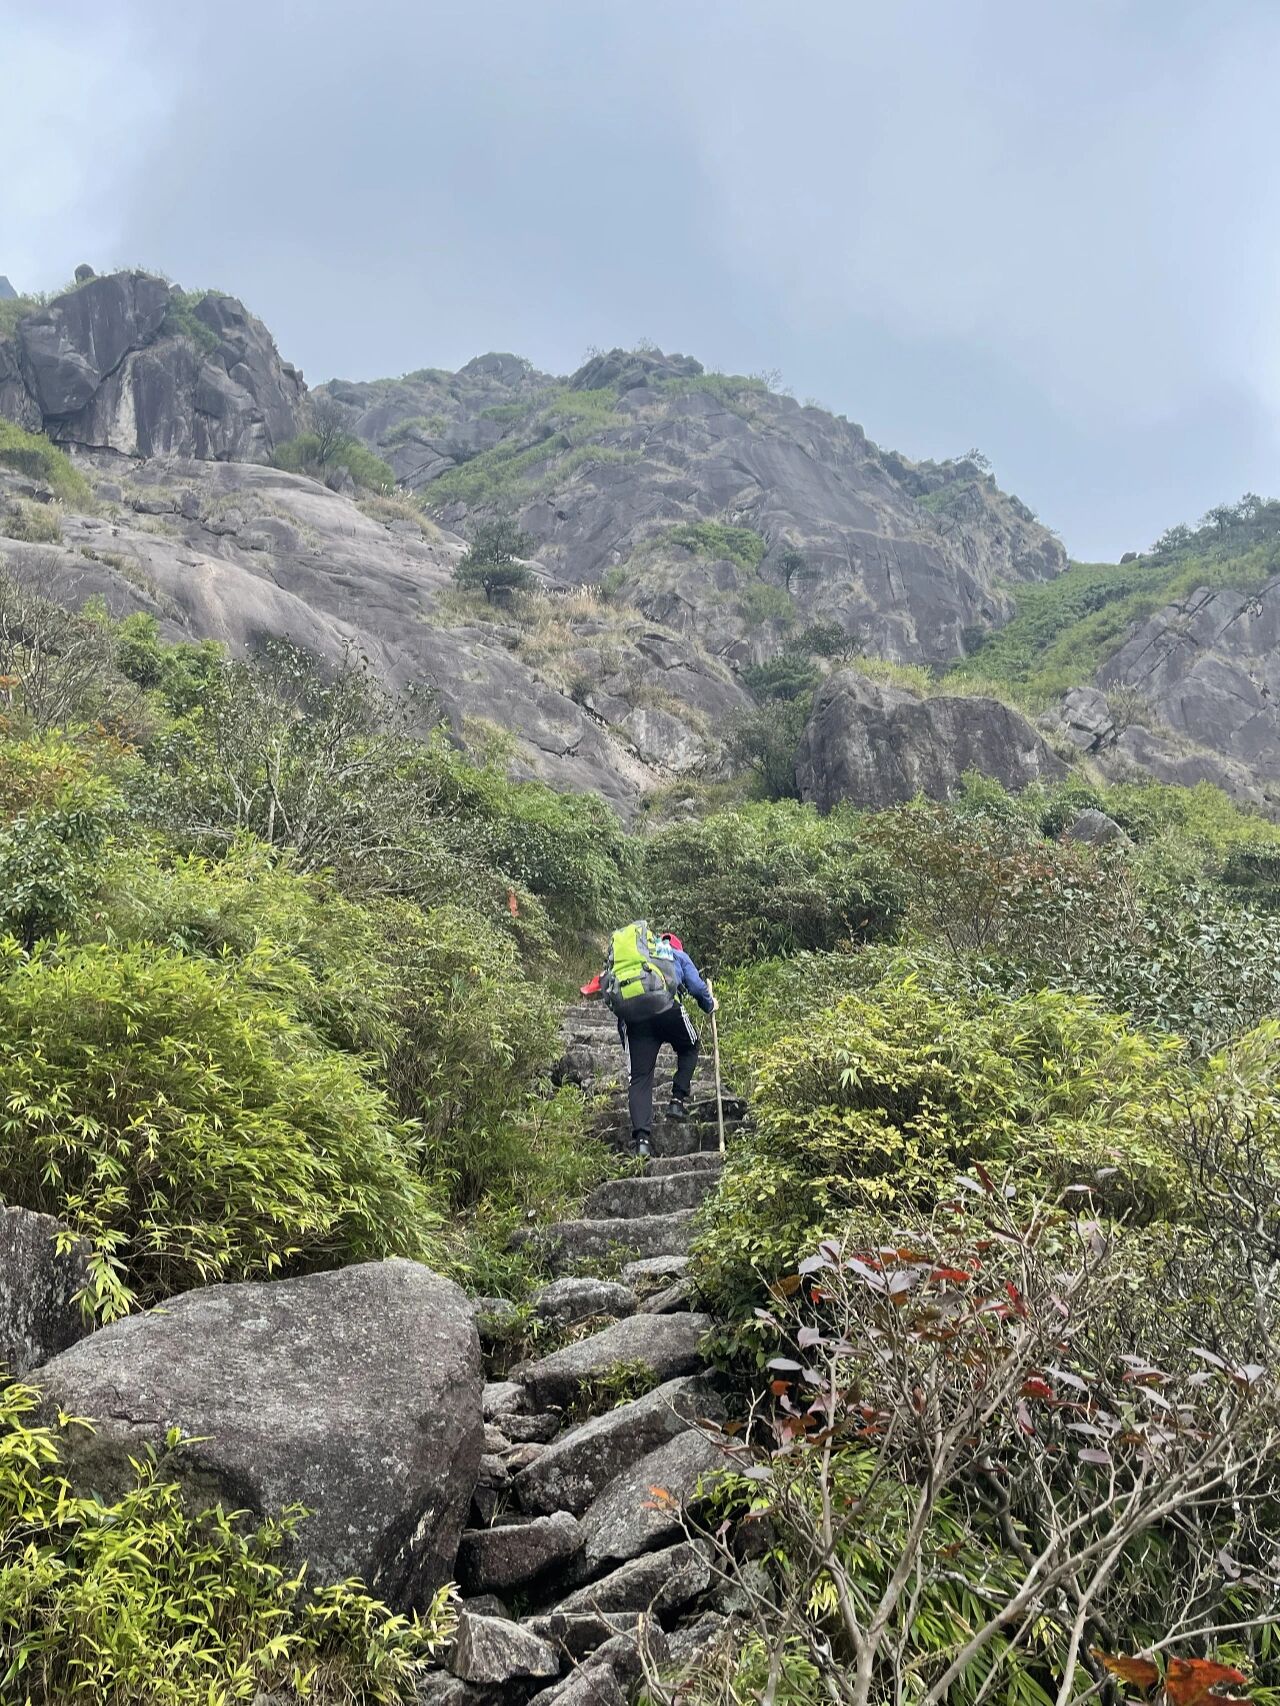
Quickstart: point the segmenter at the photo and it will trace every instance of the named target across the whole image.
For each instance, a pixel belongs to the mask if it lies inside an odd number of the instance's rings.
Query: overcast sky
[[[7,166],[0,180],[0,269],[20,289],[57,287],[79,262],[149,265],[187,286],[215,285],[241,296],[310,378],[367,378],[509,348],[551,371],[571,371],[588,347],[650,339],[731,371],[779,370],[792,389],[860,422],[875,440],[919,457],[985,449],[999,474],[1084,558],[1111,558],[1244,489],[1280,495],[1280,4],[1275,0],[454,0],[252,0],[183,7],[151,0],[0,0],[0,96]]]

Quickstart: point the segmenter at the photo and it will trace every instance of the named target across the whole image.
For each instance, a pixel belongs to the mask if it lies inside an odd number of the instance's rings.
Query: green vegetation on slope
[[[44,484],[63,502],[83,507],[91,503],[91,492],[87,481],[72,464],[66,455],[41,434],[28,432],[11,422],[0,419],[0,463]]]
[[[953,665],[947,679],[961,688],[989,685],[1033,711],[1041,710],[1072,686],[1087,682],[1127,636],[1135,623],[1200,587],[1226,587],[1246,593],[1280,572],[1280,504],[1246,497],[1237,506],[1221,506],[1196,529],[1176,528],[1166,533],[1149,554],[1124,565],[1074,564],[1053,582],[1018,586],[1016,615],[1006,626],[987,637],[976,654]]]

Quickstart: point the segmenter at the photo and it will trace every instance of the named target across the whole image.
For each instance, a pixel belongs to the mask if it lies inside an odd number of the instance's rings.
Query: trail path
[[[686,1664],[722,1627],[730,1602],[702,1544],[688,1540],[682,1521],[702,1477],[723,1464],[722,1453],[700,1424],[724,1419],[724,1405],[699,1350],[712,1318],[700,1309],[687,1258],[696,1213],[721,1174],[714,1096],[693,1100],[687,1124],[655,1119],[654,1157],[640,1174],[629,1171],[596,1187],[579,1217],[537,1230],[554,1277],[539,1294],[534,1308],[563,1342],[558,1349],[519,1365],[485,1388],[486,1454],[458,1567],[464,1602],[450,1678],[433,1678],[422,1698],[436,1706],[483,1706],[530,1696],[541,1706],[623,1706],[645,1664]],[[603,1098],[598,1124],[603,1135],[621,1149],[628,1133],[616,1024],[604,1007],[578,1004],[565,1015],[563,1075]],[[730,1142],[745,1109],[731,1098],[725,1106]],[[709,1060],[700,1067],[698,1086],[712,1081]]]

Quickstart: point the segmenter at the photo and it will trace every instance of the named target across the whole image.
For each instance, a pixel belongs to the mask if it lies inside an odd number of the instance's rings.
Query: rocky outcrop
[[[332,661],[352,646],[392,690],[433,684],[442,713],[460,735],[475,719],[514,736],[513,771],[567,790],[596,792],[628,816],[644,793],[671,777],[660,756],[642,760],[623,723],[658,680],[666,693],[686,695],[688,727],[702,728],[700,752],[715,753],[723,724],[751,701],[726,668],[705,657],[695,646],[643,623],[635,630],[607,612],[572,618],[585,652],[568,676],[542,665],[538,629],[527,615],[483,620],[452,603],[452,571],[464,548],[424,520],[382,519],[350,498],[304,477],[265,466],[156,457],[136,467],[123,483],[116,461],[95,456],[80,462],[97,480],[100,507],[92,514],[63,507],[59,548],[0,539],[0,557],[45,594],[77,607],[96,594],[116,616],[144,610],[157,618],[167,638],[214,638],[243,653],[270,636],[284,636]],[[602,700],[610,717],[577,702],[576,672],[595,668],[609,689]],[[0,511],[7,491],[30,497],[35,487],[0,465]],[[550,597],[541,615],[554,618],[559,607]]]
[[[1102,668],[1099,678],[1103,687],[1124,687],[1140,693],[1150,706],[1154,728],[1130,727],[1118,743],[1117,752],[1162,780],[1188,784],[1208,779],[1239,798],[1259,803],[1280,798],[1280,581],[1279,577],[1252,593],[1202,588],[1155,614],[1138,628]]]
[[[160,1310],[114,1323],[46,1364],[40,1376],[47,1407],[94,1419],[95,1431],[65,1437],[65,1468],[71,1483],[112,1497],[132,1480],[130,1461],[152,1448],[163,1454],[167,1430],[177,1427],[187,1439],[164,1463],[191,1500],[267,1516],[298,1502],[311,1512],[291,1545],[320,1583],[357,1575],[402,1609],[419,1607],[451,1576],[482,1447],[480,1359],[470,1306],[458,1288],[415,1262],[389,1260],[298,1279],[208,1287],[172,1299]]]
[[[21,319],[12,338],[0,346],[0,413],[31,429],[43,430],[60,443],[145,458],[165,454],[234,461],[264,461],[276,444],[296,435],[305,388],[299,373],[281,359],[267,329],[235,299],[212,291],[194,300],[160,279],[139,271],[94,278]]]
[[[454,375],[426,369],[403,380],[324,388],[352,409],[352,425],[409,486],[438,501],[449,526],[511,508],[539,544],[539,560],[572,584],[593,584],[615,570],[631,598],[657,623],[696,636],[731,662],[759,661],[782,642],[795,620],[837,619],[865,650],[903,659],[946,659],[963,652],[966,632],[995,625],[1013,609],[1003,582],[1051,577],[1067,565],[1061,543],[972,463],[918,465],[876,447],[856,425],[747,381],[706,374],[695,359],[654,350],[614,350],[594,356],[568,379],[541,374],[510,356],[481,357]],[[691,553],[664,543],[673,524],[710,520],[753,528],[768,549],[760,569]],[[808,571],[784,594],[779,563],[788,548],[803,553]],[[518,455],[521,477],[513,484],[504,469]]]
[[[981,772],[1015,792],[1037,780],[1063,777],[1065,769],[1027,719],[998,700],[978,697],[944,696],[922,699],[905,690],[876,682],[848,669],[831,676],[819,690],[797,756],[797,780],[801,797],[825,811],[844,801],[863,807],[882,807],[907,801],[919,794],[940,801],[950,796],[967,770]]]
[[[0,274],[0,300],[15,300],[18,295],[7,276]]]
[[[88,1248],[75,1240],[60,1254],[57,1240],[71,1236],[56,1219],[17,1207],[0,1207],[0,1375],[23,1376],[82,1339],[93,1327],[76,1294],[89,1282]]]

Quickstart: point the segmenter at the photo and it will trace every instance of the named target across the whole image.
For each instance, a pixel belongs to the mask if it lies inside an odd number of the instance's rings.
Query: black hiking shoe
[[[633,1153],[638,1159],[645,1160],[650,1159],[652,1152],[649,1134],[639,1134],[633,1137],[632,1145]]]
[[[667,1113],[668,1119],[679,1122],[687,1120],[689,1116],[686,1104],[684,1100],[673,1095],[670,1101]]]

